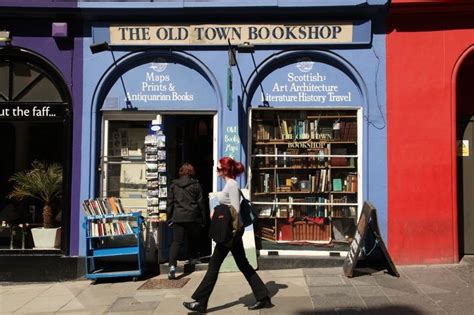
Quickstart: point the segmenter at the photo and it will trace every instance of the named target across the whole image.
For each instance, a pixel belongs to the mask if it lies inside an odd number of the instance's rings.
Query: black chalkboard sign
[[[379,267],[382,265],[387,269],[389,273],[399,278],[399,274],[392,260],[382,239],[378,224],[375,207],[369,202],[365,202],[363,206],[362,212],[358,222],[357,229],[346,258],[343,265],[344,274],[348,277],[352,277],[354,275],[354,271],[360,261],[364,260],[366,268],[371,264],[375,264]]]

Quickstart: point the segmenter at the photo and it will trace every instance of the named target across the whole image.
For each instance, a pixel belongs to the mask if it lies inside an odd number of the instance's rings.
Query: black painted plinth
[[[39,282],[62,281],[78,279],[84,276],[85,272],[85,265],[83,257],[72,257],[63,255],[60,250],[0,250],[0,281],[5,282]]]

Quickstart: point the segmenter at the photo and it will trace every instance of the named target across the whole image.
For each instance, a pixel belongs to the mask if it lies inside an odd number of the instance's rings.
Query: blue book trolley
[[[109,214],[86,216],[86,221],[85,223],[87,243],[86,264],[86,278],[93,280],[93,285],[96,280],[101,278],[132,277],[134,281],[144,274],[145,258],[142,229],[143,225],[143,218],[140,213],[130,213],[126,214]]]

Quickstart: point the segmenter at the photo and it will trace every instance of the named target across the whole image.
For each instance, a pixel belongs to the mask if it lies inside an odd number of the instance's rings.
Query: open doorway
[[[213,183],[213,115],[179,114],[175,115],[163,115],[163,120],[164,132],[167,140],[167,162],[168,176],[169,180],[178,178],[178,170],[183,163],[188,162],[194,166],[196,173],[196,177],[202,185],[204,195],[206,202],[206,209],[209,211],[207,194],[212,191]],[[206,228],[202,230],[199,248],[201,256],[207,256],[211,254],[211,240],[209,239],[207,231],[209,222],[207,222]]]
[[[473,149],[474,133],[474,109],[472,105],[474,97],[474,91],[472,87],[474,84],[474,52],[471,52],[464,60],[459,69],[456,85],[457,113],[457,132],[456,136],[457,142],[457,164],[458,220],[458,229],[459,249],[460,259],[463,255],[474,254],[474,195],[472,192],[474,188],[474,153]]]

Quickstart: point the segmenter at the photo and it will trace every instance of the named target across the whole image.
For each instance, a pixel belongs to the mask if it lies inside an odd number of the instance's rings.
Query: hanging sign
[[[345,22],[332,22],[328,23],[274,24],[210,24],[188,25],[114,25],[109,27],[110,45],[228,45],[229,40],[233,43],[242,43],[272,45],[317,44],[355,43],[359,38],[354,38],[355,28],[359,27],[361,23]],[[363,27],[365,32],[367,27]]]

